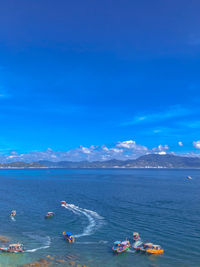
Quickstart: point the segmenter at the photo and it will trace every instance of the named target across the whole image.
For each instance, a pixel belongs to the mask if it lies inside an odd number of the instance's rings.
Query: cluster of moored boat
[[[139,233],[135,232],[133,234],[133,241],[134,241],[132,246],[136,251],[151,254],[162,254],[164,251],[161,247],[160,245],[156,245],[147,241],[142,241],[139,235]],[[126,251],[130,249],[131,247],[130,241],[126,240],[124,241],[115,241],[113,246],[112,249],[114,253],[121,253]]]

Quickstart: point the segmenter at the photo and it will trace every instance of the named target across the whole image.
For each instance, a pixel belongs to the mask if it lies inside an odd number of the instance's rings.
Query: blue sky
[[[76,1],[60,0],[56,1],[8,0],[0,3],[0,123],[1,127],[0,138],[0,152],[5,155],[15,151],[22,154],[32,151],[46,151],[49,147],[54,151],[82,151],[82,147],[86,148],[99,146],[91,159],[105,157],[104,145],[110,149],[117,149],[122,142],[133,140],[138,146],[146,147],[148,152],[160,151],[159,146],[167,146],[167,152],[196,154],[200,152],[198,142],[200,138],[200,30],[199,1],[170,0],[166,1],[144,0],[138,1],[128,0]],[[141,154],[133,145],[127,155],[135,157]],[[124,152],[119,156],[110,152],[109,157],[123,158]]]

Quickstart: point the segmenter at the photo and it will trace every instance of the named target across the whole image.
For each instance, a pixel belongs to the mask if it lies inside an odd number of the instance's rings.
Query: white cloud
[[[157,153],[160,155],[164,155],[168,154],[164,151],[162,151]]]
[[[169,146],[167,145],[159,145],[159,146],[152,149],[154,151],[162,151],[169,150]]]
[[[167,145],[161,146],[163,145],[160,145],[158,146],[159,150],[168,150],[169,148],[169,146]]]
[[[81,147],[82,152],[86,154],[87,154],[91,153],[90,149],[86,147]]]
[[[193,141],[193,146],[198,149],[200,149],[200,141]]]
[[[136,144],[136,142],[132,140],[128,140],[130,141],[117,142],[119,143],[115,146],[125,148],[131,149],[129,148],[135,148]]]
[[[180,141],[179,140],[178,145],[182,147],[183,145],[184,144]]]
[[[55,151],[50,148],[44,151],[33,151],[26,153],[20,154],[16,152],[12,152],[6,155],[0,155],[0,162],[11,162],[22,161],[29,162],[46,160],[53,161],[81,161],[85,160],[90,161],[101,161],[115,159],[122,160],[135,159],[143,155],[155,153],[156,154],[164,155],[169,149],[169,145],[160,145],[152,149],[142,145],[137,144],[135,140],[129,140],[125,141],[120,141],[113,145],[109,146],[104,145],[100,146],[88,146],[90,147],[83,146],[65,151]],[[199,143],[199,149],[200,147],[200,140]]]
[[[102,150],[107,151],[109,151],[109,148],[104,145],[101,146]]]

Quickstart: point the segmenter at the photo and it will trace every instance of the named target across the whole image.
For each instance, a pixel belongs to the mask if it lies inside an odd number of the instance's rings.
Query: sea
[[[18,242],[23,243],[25,247],[25,252],[16,254],[0,253],[0,266],[21,266],[41,259],[45,259],[52,262],[52,266],[57,266],[122,267],[131,266],[146,267],[179,267],[200,266],[200,170],[150,169],[20,169],[0,169],[0,235],[8,237],[11,243]],[[143,240],[161,245],[164,250],[164,255],[148,255],[135,252],[133,248],[123,254],[115,255],[112,251],[113,242],[117,240],[124,241],[127,237],[132,244],[132,232],[138,232]],[[76,238],[75,243],[70,244],[65,241],[62,235],[63,231],[71,231]],[[45,214],[49,211],[53,211],[56,215],[50,219],[45,219]],[[17,210],[17,215],[13,221],[9,215],[12,210]],[[66,201],[68,205],[64,208],[59,201]],[[186,179],[189,174],[193,180]],[[1,247],[7,244],[0,244]]]

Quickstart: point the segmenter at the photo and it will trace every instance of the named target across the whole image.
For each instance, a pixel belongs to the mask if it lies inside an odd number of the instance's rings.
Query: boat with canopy
[[[75,242],[75,238],[73,236],[71,232],[63,232],[63,235],[65,239],[66,240],[70,243],[71,243]]]
[[[17,253],[24,252],[24,248],[23,244],[17,243],[15,244],[11,244],[7,247],[2,247],[1,246],[0,251],[4,252],[13,253]]]

